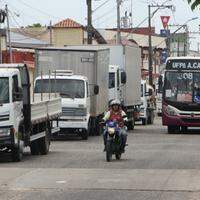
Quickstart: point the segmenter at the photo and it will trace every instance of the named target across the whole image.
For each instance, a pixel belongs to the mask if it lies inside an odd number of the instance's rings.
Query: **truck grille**
[[[8,121],[9,119],[9,115],[0,115],[0,121]]]
[[[62,116],[86,116],[86,112],[87,114],[86,109],[87,108],[73,108],[63,107],[62,110]]]

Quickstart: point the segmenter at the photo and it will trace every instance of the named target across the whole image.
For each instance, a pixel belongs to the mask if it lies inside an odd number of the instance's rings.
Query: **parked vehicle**
[[[120,128],[117,122],[113,121],[108,121],[107,123],[106,121],[106,126],[105,130],[107,135],[106,148],[106,159],[109,163],[112,159],[112,155],[114,154],[117,160],[119,160],[121,159],[121,155],[123,152],[121,150],[121,145],[122,143],[121,138],[119,132],[120,134]]]
[[[154,91],[153,86],[152,88],[149,84],[148,85],[146,80],[142,80],[141,83],[141,100],[140,115],[140,120],[141,120],[143,125],[152,124],[153,124],[155,115],[154,114],[155,107],[155,103],[153,95]]]
[[[60,88],[64,93],[71,93],[67,96],[66,94],[62,94],[62,109],[63,113],[58,124],[62,129],[67,129],[71,132],[81,132],[82,138],[87,139],[88,132],[91,135],[100,135],[100,130],[99,123],[100,122],[105,110],[107,110],[108,100],[108,79],[109,57],[109,49],[86,46],[75,47],[73,46],[59,49],[57,48],[41,48],[36,50],[36,56],[37,76],[40,76],[40,71],[42,71],[44,75],[48,75],[44,78],[48,78],[49,71],[54,73],[55,70],[59,70],[57,75],[55,75],[58,80],[59,84],[57,82],[59,92]],[[76,95],[74,97],[74,88],[75,86],[77,91],[81,90],[81,98]],[[68,74],[65,74],[66,70],[68,70]],[[37,78],[36,85],[38,84],[38,79]]]
[[[51,94],[45,95],[38,94],[31,98],[30,89],[30,82],[29,73],[26,64],[0,64],[0,104],[1,102],[0,111],[0,150],[4,152],[11,153],[12,159],[14,161],[20,161],[22,158],[24,147],[30,146],[31,154],[34,155],[43,154],[47,154],[49,150],[50,141],[50,137],[51,133],[58,130],[58,128],[52,129],[52,120],[57,120],[61,112],[61,97],[54,97],[53,98]]]
[[[56,70],[52,75],[48,76],[46,75],[41,77],[37,77],[35,83],[35,93],[39,93],[43,92],[47,93],[50,89],[52,93],[53,92],[60,93],[62,100],[62,115],[59,119],[58,124],[60,128],[60,133],[56,133],[56,136],[59,136],[61,134],[66,134],[70,133],[81,135],[82,139],[87,140],[89,135],[88,128],[89,121],[90,117],[90,98],[94,94],[97,95],[98,93],[98,86],[94,87],[93,94],[90,95],[89,86],[89,82],[87,77],[78,75],[74,75],[72,71],[62,70]],[[53,123],[56,125],[58,122]],[[48,87],[50,84],[51,88]]]
[[[200,103],[198,99],[200,96],[200,57],[172,57],[167,59],[166,65],[166,69],[164,77],[163,100],[163,106],[162,115],[163,125],[168,127],[168,133],[177,133],[181,130],[186,131],[188,127],[200,127]]]

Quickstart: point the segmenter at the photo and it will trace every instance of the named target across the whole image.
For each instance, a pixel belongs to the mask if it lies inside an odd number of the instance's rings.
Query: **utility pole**
[[[7,30],[8,36],[9,50],[10,59],[10,63],[13,63],[12,49],[11,42],[10,30],[9,17],[8,8],[7,3],[5,7],[5,8],[7,20]]]
[[[165,4],[160,5],[156,4],[157,5],[148,5],[148,21],[149,37],[149,60],[148,58],[149,64],[149,85],[153,86],[153,60],[152,55],[153,57],[152,48],[152,40],[151,33],[152,35],[151,29],[152,31],[151,26],[151,17],[152,19],[151,11],[151,7],[156,8],[158,9],[152,14],[155,14],[159,9],[164,8],[172,9],[174,7],[171,5],[163,5]]]
[[[87,29],[88,35],[87,40],[88,44],[92,44],[92,0],[86,0],[87,2],[87,11],[88,9],[87,13],[88,11],[87,24]]]
[[[117,4],[117,44],[121,44],[121,27],[120,23],[121,19],[120,14],[120,8],[122,1],[123,0],[116,0]]]
[[[153,83],[153,68],[152,63],[153,65],[152,56],[152,42],[151,33],[152,35],[151,28],[151,7],[152,6],[148,5],[148,19],[149,35],[149,55],[148,59],[149,63],[149,85],[151,85],[152,87]]]

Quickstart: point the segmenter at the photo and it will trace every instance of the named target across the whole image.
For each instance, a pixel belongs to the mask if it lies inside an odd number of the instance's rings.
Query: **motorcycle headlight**
[[[0,128],[0,137],[3,136],[9,136],[10,134],[10,128]]]
[[[173,107],[168,105],[168,106],[165,107],[165,109],[166,113],[170,116],[177,116],[179,113],[177,109]]]
[[[111,136],[112,135],[115,133],[115,128],[110,128],[109,126],[108,131],[108,132]]]

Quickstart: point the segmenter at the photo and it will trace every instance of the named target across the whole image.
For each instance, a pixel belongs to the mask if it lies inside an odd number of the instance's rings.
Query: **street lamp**
[[[148,12],[149,22],[148,20],[149,24],[148,22],[149,30],[149,85],[151,85],[152,87],[153,83],[153,68],[152,64],[153,66],[152,53],[152,46],[151,31],[151,8],[153,7],[158,9],[155,12],[154,10],[153,16],[159,9],[164,8],[172,9],[174,8],[173,5],[167,5],[161,4],[163,5],[148,5]]]

